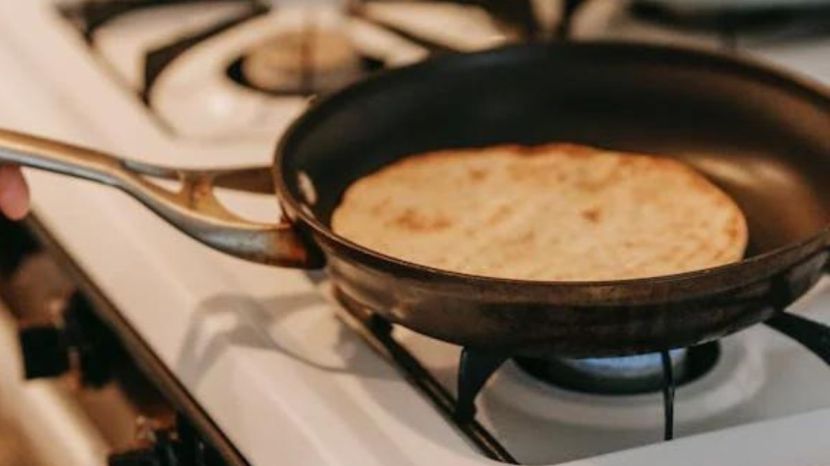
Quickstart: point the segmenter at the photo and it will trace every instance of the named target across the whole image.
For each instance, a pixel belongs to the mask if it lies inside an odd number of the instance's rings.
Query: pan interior
[[[830,220],[830,104],[825,96],[778,75],[722,58],[687,51],[616,44],[566,44],[553,46],[528,46],[475,55],[447,57],[379,77],[347,90],[316,107],[288,135],[283,145],[282,166],[283,180],[292,196],[326,226],[345,188],[355,180],[405,155],[443,148],[484,146],[502,143],[535,144],[554,141],[573,142],[620,150],[659,154],[681,159],[700,170],[734,198],[746,215],[750,230],[750,256],[814,236]]]

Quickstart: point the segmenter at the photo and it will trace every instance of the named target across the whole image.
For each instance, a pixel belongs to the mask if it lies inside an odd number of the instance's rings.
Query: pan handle
[[[101,152],[30,135],[0,129],[0,163],[11,163],[89,180],[118,188],[139,201],[182,232],[215,249],[240,258],[259,263],[298,268],[316,268],[322,265],[322,257],[313,246],[309,247],[286,218],[275,224],[257,223],[245,220],[227,210],[214,195],[215,185],[240,187],[252,182],[248,189],[273,194],[270,183],[264,180],[267,169],[195,170],[162,167],[123,159]],[[150,181],[149,178],[177,180],[181,183],[177,191],[170,190]]]

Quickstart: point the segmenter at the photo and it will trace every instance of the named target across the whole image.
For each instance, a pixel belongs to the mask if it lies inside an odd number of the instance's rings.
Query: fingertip
[[[13,220],[19,220],[23,218],[29,213],[30,195],[28,187],[19,168],[11,166],[2,166],[0,169],[0,211],[7,217]]]

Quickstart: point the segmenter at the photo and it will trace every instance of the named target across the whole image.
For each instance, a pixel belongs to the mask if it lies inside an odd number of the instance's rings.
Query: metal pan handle
[[[139,201],[182,232],[215,249],[240,258],[259,263],[298,268],[317,268],[323,260],[302,239],[286,218],[275,224],[257,223],[245,220],[227,210],[215,197],[214,188],[217,184],[244,186],[246,179],[254,183],[253,189],[263,192],[263,174],[267,169],[209,170],[194,170],[162,167],[126,160],[101,152],[30,135],[0,129],[0,163],[11,163],[94,181],[118,188]],[[172,191],[152,182],[148,178],[180,180],[179,191]]]

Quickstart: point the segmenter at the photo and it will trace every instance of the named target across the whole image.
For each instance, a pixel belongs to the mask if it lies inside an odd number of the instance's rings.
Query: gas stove
[[[457,399],[471,399],[457,390],[461,349],[392,325],[342,300],[323,276],[264,267],[225,257],[188,240],[116,191],[32,171],[38,234],[57,251],[87,293],[109,304],[102,312],[156,369],[150,375],[180,388],[171,399],[209,443],[213,442],[225,464],[387,465],[392,464],[494,464],[494,460],[527,464],[621,465],[650,463],[783,465],[827,462],[828,453],[821,432],[830,427],[830,369],[820,358],[773,328],[759,326],[703,347],[613,360],[508,360],[487,382],[463,417]],[[2,125],[96,147],[152,163],[206,167],[267,164],[280,133],[312,100],[374,73],[441,54],[476,50],[524,40],[549,40],[566,30],[573,40],[639,40],[677,43],[749,54],[830,83],[830,35],[825,36],[813,9],[808,35],[795,12],[783,26],[776,23],[691,21],[632,2],[588,0],[574,7],[568,29],[558,27],[561,16],[550,2],[422,2],[254,1],[106,2],[41,0],[0,4],[0,59],[6,71],[0,89]],[[268,220],[279,214],[273,198],[229,191],[219,193],[223,201],[248,217]],[[830,325],[830,281],[824,280],[790,311]],[[664,369],[674,373],[673,410],[668,411]]]

